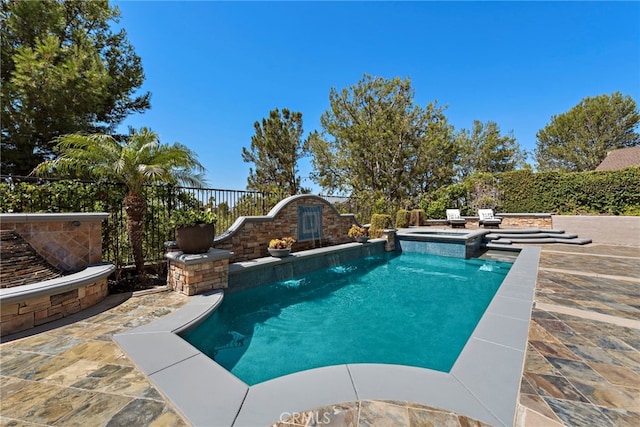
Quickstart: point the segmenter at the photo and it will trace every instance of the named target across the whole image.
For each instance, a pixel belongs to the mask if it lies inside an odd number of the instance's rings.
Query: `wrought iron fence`
[[[123,200],[126,194],[126,188],[123,184],[87,181],[0,175],[0,212],[106,212],[111,215],[103,223],[103,259],[114,264],[119,270],[133,264],[133,256],[128,239]],[[165,242],[174,239],[174,230],[169,226],[171,212],[182,205],[196,201],[200,206],[212,208],[217,215],[216,234],[221,234],[229,228],[238,217],[265,215],[281,200],[288,195],[253,191],[153,185],[143,189],[147,203],[143,239],[145,263],[157,263],[164,260]],[[342,213],[354,213],[360,222],[368,222],[370,214],[358,201],[347,197],[321,196],[334,205]]]
[[[106,212],[111,215],[103,223],[103,259],[114,264],[119,270],[133,264],[133,256],[128,239],[123,201],[127,189],[123,184],[109,183],[99,183],[87,181],[0,175],[0,212]],[[245,191],[168,186],[146,186],[143,190],[147,202],[143,238],[145,262],[152,263],[163,261],[165,250],[164,242],[174,239],[173,230],[168,223],[172,210],[182,205],[187,200],[197,200],[203,206],[211,207],[217,213],[218,219],[216,226],[217,234],[223,233],[240,216],[265,215],[281,199],[283,195],[249,191]]]

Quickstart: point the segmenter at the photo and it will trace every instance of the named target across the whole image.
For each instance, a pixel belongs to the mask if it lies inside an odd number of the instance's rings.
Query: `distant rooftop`
[[[633,146],[635,147],[630,147],[614,150],[608,153],[607,157],[596,167],[595,171],[614,170],[619,170],[634,166],[640,166],[640,146]]]

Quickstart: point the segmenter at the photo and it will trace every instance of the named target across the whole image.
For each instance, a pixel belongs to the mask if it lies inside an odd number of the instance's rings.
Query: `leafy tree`
[[[495,122],[489,121],[485,124],[475,119],[472,131],[462,129],[457,136],[457,142],[460,147],[460,157],[458,169],[459,179],[464,179],[476,173],[496,173],[514,170],[525,167],[526,163],[526,152],[522,150],[513,134],[501,135],[499,126]]]
[[[640,118],[636,102],[629,96],[623,96],[619,91],[609,95],[604,94],[592,98],[588,97],[565,113],[552,117],[551,122],[537,133],[537,142],[535,153],[538,170],[543,171],[557,170],[571,172],[594,170],[604,160],[609,150],[640,145],[640,134],[636,131]]]
[[[110,28],[110,22],[117,22],[120,13],[117,7],[110,7],[107,0],[80,1],[72,0],[38,0],[31,1],[1,0],[0,28],[1,48],[1,85],[2,107],[1,115],[2,159],[3,173],[27,175],[38,163],[52,156],[55,138],[65,134],[79,132],[94,133],[99,132],[110,133],[130,112],[141,112],[149,108],[149,93],[134,97],[134,92],[142,85],[144,78],[141,62],[128,41],[124,29],[114,33]]]
[[[202,186],[204,182],[202,175],[204,169],[193,152],[184,145],[177,143],[170,145],[160,143],[157,135],[145,127],[138,131],[132,130],[126,141],[120,141],[109,135],[101,134],[86,135],[76,134],[65,135],[57,139],[56,149],[58,157],[44,162],[36,167],[35,173],[39,175],[55,175],[61,177],[84,178],[100,181],[125,184],[128,190],[123,202],[127,218],[127,230],[139,277],[144,277],[143,228],[147,204],[143,191],[144,185],[160,183]]]
[[[415,203],[419,199],[421,194],[430,193],[442,187],[453,183],[455,175],[455,166],[459,160],[459,148],[456,143],[452,126],[448,122],[443,108],[438,108],[435,104],[429,103],[424,110],[427,118],[427,125],[421,141],[415,163],[412,167],[412,172],[408,177],[407,187],[411,189],[410,195]]]
[[[390,80],[365,75],[362,80],[352,87],[339,91],[332,87],[330,93],[330,108],[321,116],[322,134],[313,133],[310,144],[314,169],[313,179],[331,194],[336,191],[350,193],[355,197],[366,195],[372,200],[382,199],[396,206],[408,197],[416,194],[430,183],[435,185],[448,174],[453,165],[451,161],[456,155],[455,149],[451,151],[453,141],[451,136],[452,128],[448,125],[442,109],[431,102],[424,108],[414,105],[413,99],[414,93],[409,79],[394,78]]]
[[[292,195],[310,192],[301,186],[301,178],[298,174],[297,164],[298,160],[305,156],[308,143],[302,140],[303,129],[302,124],[302,114],[285,109],[281,112],[277,109],[270,111],[269,116],[254,124],[255,134],[251,139],[251,151],[243,147],[242,152],[243,162],[254,163],[256,170],[250,169],[250,174],[247,180],[247,188],[264,192],[277,192]]]

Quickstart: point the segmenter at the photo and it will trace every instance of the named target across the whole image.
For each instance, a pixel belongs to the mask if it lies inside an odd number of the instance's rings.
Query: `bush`
[[[401,209],[397,211],[396,216],[395,227],[398,228],[405,228],[409,226],[411,215],[409,211],[405,209]]]
[[[366,237],[367,235],[367,231],[365,227],[362,227],[355,224],[354,223],[348,231],[348,237],[355,238]]]
[[[209,210],[194,208],[177,208],[171,213],[170,224],[172,228],[181,228],[194,226],[198,224],[215,224],[217,220],[215,213]]]
[[[426,211],[425,214],[427,218],[434,219],[441,219],[446,218],[446,209],[448,209],[450,205],[447,199],[443,198],[440,198],[435,200],[428,203],[426,207]]]
[[[535,173],[525,170],[501,173],[497,175],[500,192],[503,196],[501,212],[543,212],[563,214],[593,214],[628,215],[640,211],[640,166],[616,171],[600,171],[565,173],[553,172]]]
[[[373,214],[371,220],[371,224],[369,230],[369,236],[372,238],[377,238],[381,237],[382,231],[392,227],[392,220],[391,215],[385,214]]]

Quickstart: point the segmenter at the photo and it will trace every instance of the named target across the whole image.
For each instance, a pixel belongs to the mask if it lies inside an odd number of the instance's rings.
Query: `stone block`
[[[40,297],[42,298],[33,299],[26,302],[19,309],[18,313],[21,314],[32,313],[36,311],[44,309],[48,309],[51,305],[49,297]]]
[[[63,318],[65,316],[61,313],[55,313],[57,314],[46,317],[42,319],[34,319],[34,326],[36,326],[56,320]]]
[[[52,295],[50,298],[50,306],[59,304],[63,304],[63,305],[69,301],[73,300],[77,300],[79,292],[78,289],[74,289],[60,294]]]
[[[70,301],[63,303],[63,314],[72,314],[77,312],[81,310],[82,309],[80,303],[80,301],[76,299],[77,300]]]
[[[34,312],[34,324],[37,325],[41,324],[46,322],[47,321],[42,319],[47,319],[49,316],[49,309],[45,309]]]
[[[4,317],[4,316],[11,315],[17,315],[20,304],[18,303],[13,303],[15,304],[10,304],[2,306],[0,310],[0,315]]]
[[[3,336],[21,331],[35,327],[34,320],[34,316],[32,312],[27,314],[15,316],[13,319],[6,321],[0,322],[0,336]]]

